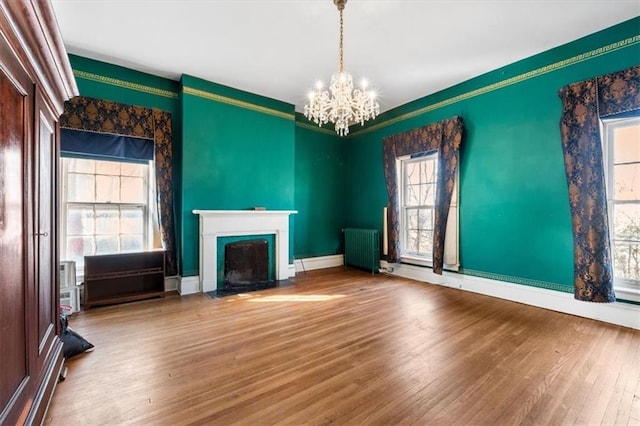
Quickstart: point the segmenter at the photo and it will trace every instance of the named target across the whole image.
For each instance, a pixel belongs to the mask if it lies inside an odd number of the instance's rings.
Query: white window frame
[[[616,204],[620,203],[613,198],[614,191],[613,172],[614,174],[613,153],[614,146],[613,142],[615,130],[623,127],[634,126],[640,126],[640,117],[625,118],[606,120],[602,120],[602,138],[603,160],[607,199],[607,207],[610,235],[611,253],[612,263],[613,259],[615,246],[613,217]],[[640,302],[640,280],[636,280],[624,278],[615,278],[615,270],[614,272],[614,291],[617,297],[615,298]],[[624,204],[637,203],[632,201]]]
[[[145,193],[144,197],[147,201],[147,204],[137,203],[85,202],[68,202],[68,174],[69,176],[68,164],[65,159],[71,157],[61,157],[60,160],[61,167],[60,168],[62,187],[61,193],[60,232],[60,259],[65,260],[67,256],[66,252],[67,246],[67,226],[68,210],[70,206],[83,207],[109,207],[120,208],[120,206],[128,207],[141,208],[143,212],[143,250],[149,250],[153,245],[153,235],[152,222],[150,219],[153,203],[152,203],[155,192],[149,184],[153,176],[153,162],[149,161],[147,165],[147,172],[143,177],[143,185]],[[76,265],[76,275],[80,281],[84,274],[84,265]],[[100,161],[100,158],[88,158],[86,159]],[[126,251],[119,251],[116,253],[122,253]]]
[[[437,152],[436,152],[413,158],[409,155],[397,158],[396,163],[398,196],[399,210],[399,249],[401,262],[423,266],[433,267],[432,254],[424,256],[414,254],[404,253],[404,247],[406,247],[406,222],[405,200],[407,190],[405,182],[406,178],[406,164],[435,159],[437,172],[439,158]],[[459,202],[458,198],[459,176],[459,168],[456,169],[454,187],[447,222],[445,236],[445,244],[444,261],[443,269],[454,271],[458,271],[460,267],[459,256]],[[436,172],[436,189],[439,177]]]

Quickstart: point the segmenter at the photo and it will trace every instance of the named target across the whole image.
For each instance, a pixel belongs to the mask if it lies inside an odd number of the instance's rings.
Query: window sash
[[[617,198],[616,185],[616,171],[621,171],[620,166],[629,166],[640,165],[640,161],[632,161],[616,162],[614,157],[615,147],[615,133],[617,129],[629,126],[640,126],[640,118],[611,119],[603,122],[603,150],[606,192],[607,196],[607,207],[609,218],[610,241],[614,275],[614,289],[618,295],[618,297],[640,301],[640,280],[626,276],[620,272],[619,255],[623,254],[620,249],[626,246],[629,250],[629,259],[632,255],[631,250],[635,247],[640,249],[640,236],[627,236],[619,235],[616,225],[616,214],[624,207],[636,207],[640,211],[640,199],[633,199]]]
[[[400,186],[400,202],[401,256],[416,258],[430,264],[432,260],[433,250],[433,237],[435,202],[435,194],[437,182],[437,168],[438,156],[436,152],[415,158],[400,158],[401,179]],[[409,175],[409,168],[413,168],[413,172],[418,173],[418,177]],[[418,188],[418,195],[413,194],[409,192]],[[418,171],[414,168],[419,165]],[[430,170],[433,173],[425,173]]]
[[[432,266],[433,246],[433,234],[435,219],[435,196],[437,181],[438,153],[434,152],[419,156],[405,156],[396,159],[397,180],[399,207],[400,242],[399,247],[402,262],[425,266]],[[444,259],[444,268],[450,270],[458,270],[459,266],[458,211],[458,194],[459,170],[456,175],[446,227]],[[414,164],[425,160],[433,162],[433,175],[422,173],[422,177],[427,177],[419,183],[412,182],[412,185],[432,185],[432,196],[426,197],[420,196],[411,198],[420,200],[412,204],[409,200],[407,184],[408,176],[407,164]],[[408,213],[415,210],[424,211],[429,210],[431,217],[429,223],[413,228],[409,225]],[[424,233],[420,236],[414,235],[414,239],[419,241],[417,246],[410,241],[412,231]],[[428,248],[421,245],[423,238],[428,238]],[[426,198],[431,203],[423,203]]]
[[[61,259],[76,261],[77,272],[81,274],[83,270],[83,255],[115,253],[148,249],[150,245],[150,211],[149,211],[151,192],[148,186],[151,165],[147,165],[142,176],[128,173],[126,167],[118,173],[109,174],[100,172],[99,167],[93,166],[93,173],[80,173],[94,176],[96,182],[95,176],[117,176],[121,182],[123,178],[142,178],[142,194],[136,198],[136,202],[98,202],[94,200],[86,201],[69,201],[69,180],[76,172],[70,170],[68,161],[73,159],[61,158],[62,165],[61,169],[63,180],[61,203],[61,245],[60,249]],[[70,221],[70,215],[74,210],[79,211],[85,209],[89,217],[84,219],[88,225],[86,229],[77,229]],[[100,223],[100,215],[108,214],[109,211],[113,212],[117,230],[109,229],[109,224],[105,222]],[[83,254],[80,258],[72,256],[70,244],[83,244]],[[86,159],[93,162],[102,161],[97,159]],[[122,182],[118,191],[122,194]],[[85,243],[89,246],[89,251],[84,248]]]

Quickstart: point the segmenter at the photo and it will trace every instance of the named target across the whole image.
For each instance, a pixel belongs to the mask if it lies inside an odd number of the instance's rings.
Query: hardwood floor
[[[298,275],[296,285],[215,300],[203,294],[174,297],[92,309],[70,318],[70,326],[95,345],[94,351],[69,360],[67,380],[59,383],[44,423],[52,425],[104,425],[127,424],[164,425],[201,424],[295,425],[308,424],[425,424],[506,425],[573,424],[640,425],[640,331],[558,313],[463,291],[349,269],[337,268]]]

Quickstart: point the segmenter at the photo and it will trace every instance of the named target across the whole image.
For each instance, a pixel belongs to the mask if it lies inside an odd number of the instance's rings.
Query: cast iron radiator
[[[345,247],[345,265],[359,267],[375,273],[379,270],[379,246],[378,231],[374,229],[367,229],[347,228],[344,231]]]

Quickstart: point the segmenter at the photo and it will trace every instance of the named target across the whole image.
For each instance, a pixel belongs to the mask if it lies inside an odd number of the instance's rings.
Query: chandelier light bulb
[[[324,89],[321,81],[316,82],[316,91],[308,94],[308,102],[304,108],[305,116],[320,126],[329,122],[334,123],[336,132],[341,136],[346,136],[349,132],[349,125],[356,123],[363,125],[365,121],[375,118],[379,113],[379,106],[376,92],[372,90],[367,91],[368,83],[366,79],[361,80],[361,89],[354,89],[352,76],[343,69],[343,11],[347,0],[332,0],[339,10],[340,22],[339,68],[337,73],[332,75],[328,91]]]

